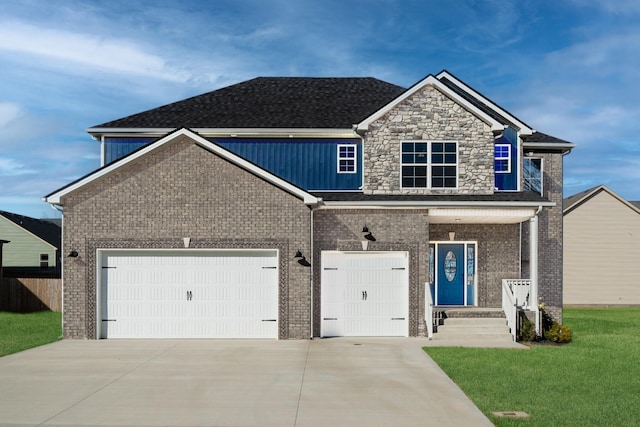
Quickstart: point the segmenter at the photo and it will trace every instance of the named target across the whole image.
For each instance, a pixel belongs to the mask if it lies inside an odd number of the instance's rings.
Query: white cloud
[[[0,157],[0,176],[15,176],[32,174],[37,172],[28,168],[23,164],[15,160],[10,158]]]
[[[17,119],[22,115],[22,109],[19,105],[15,103],[5,102],[0,102],[0,128],[1,128],[12,122]]]
[[[58,65],[75,66],[83,66],[102,72],[122,73],[155,78],[171,81],[183,82],[189,79],[189,73],[178,69],[168,67],[166,61],[160,56],[145,51],[144,47],[126,39],[106,38],[99,37],[89,33],[81,33],[47,28],[40,25],[31,25],[13,21],[0,22],[0,50],[38,57],[40,61],[55,61]]]

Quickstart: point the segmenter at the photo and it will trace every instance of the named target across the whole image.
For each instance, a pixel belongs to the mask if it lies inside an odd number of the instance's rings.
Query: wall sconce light
[[[454,241],[455,239],[455,233],[456,235],[455,231],[451,231],[447,234],[449,234],[449,237],[450,241]]]
[[[77,258],[79,255],[77,251],[73,250],[68,254],[67,258],[68,257],[73,258]]]
[[[366,225],[365,225],[362,230],[362,232],[363,238],[369,241],[374,241],[376,240],[372,233]]]
[[[308,267],[312,265],[307,261],[305,256],[303,254],[299,248],[294,256],[294,259],[297,259],[299,264],[303,266]]]

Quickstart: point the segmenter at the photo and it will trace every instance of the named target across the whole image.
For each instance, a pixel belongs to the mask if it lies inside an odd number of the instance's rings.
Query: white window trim
[[[357,150],[357,144],[337,144],[337,174],[353,174],[357,173],[357,157],[358,159]],[[353,171],[340,171],[340,160],[349,160],[353,161]],[[354,150],[353,157],[341,157],[340,151],[341,147],[353,147]]]
[[[524,161],[528,160],[532,160],[539,159],[540,161],[540,195],[544,195],[544,158],[537,156],[527,156],[523,158],[522,175],[523,175],[522,180],[522,185],[524,190],[524,184],[526,177],[524,176],[525,172]]]
[[[457,190],[459,187],[459,161],[460,157],[458,141],[452,140],[402,140],[399,145],[400,157],[400,188],[408,190],[422,190],[426,189],[435,190]],[[402,167],[405,166],[427,166],[427,187],[404,187],[402,183],[403,180]],[[427,163],[422,164],[408,163],[403,163],[402,158],[402,143],[427,143]],[[456,187],[434,187],[431,185],[432,181],[432,166],[456,166]],[[435,164],[431,163],[432,147],[432,143],[454,143],[456,146],[456,164],[442,163],[437,163]]]
[[[494,147],[494,162],[497,160],[507,160],[507,170],[503,171],[495,171],[494,169],[494,173],[505,174],[510,174],[511,172],[512,154],[512,148],[510,144],[495,144]],[[507,147],[508,154],[507,157],[496,157],[495,154],[495,147]]]

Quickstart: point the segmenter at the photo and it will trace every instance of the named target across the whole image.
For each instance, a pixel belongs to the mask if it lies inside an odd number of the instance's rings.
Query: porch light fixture
[[[456,235],[455,231],[449,231],[449,237],[450,241],[454,241],[455,239],[455,233]]]
[[[79,255],[77,251],[73,250],[66,256],[72,258],[77,258]]]
[[[362,234],[364,239],[365,239],[368,241],[376,241],[375,237],[372,234],[372,233],[366,225],[365,225],[362,230]]]
[[[300,249],[298,249],[294,257],[294,259],[297,259],[298,264],[299,264],[306,267],[310,267],[311,265],[310,263],[303,254]]]

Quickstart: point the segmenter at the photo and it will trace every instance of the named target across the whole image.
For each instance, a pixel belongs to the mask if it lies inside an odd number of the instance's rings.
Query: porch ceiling
[[[433,209],[429,209],[429,220],[431,224],[507,224],[520,223],[528,220],[535,215],[537,209],[531,208],[494,208],[484,209],[468,208],[448,209],[437,208]]]

